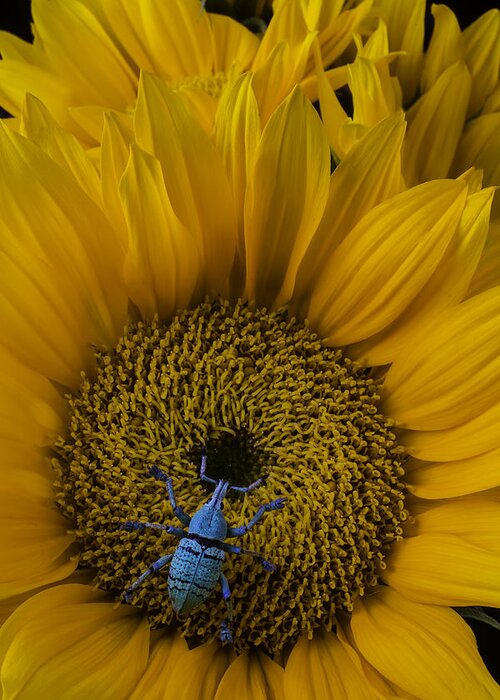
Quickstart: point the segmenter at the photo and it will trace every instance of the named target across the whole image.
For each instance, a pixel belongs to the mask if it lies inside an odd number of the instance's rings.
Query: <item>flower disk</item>
[[[271,653],[320,625],[332,630],[337,612],[352,610],[354,599],[376,584],[391,544],[402,537],[401,522],[406,519],[401,451],[389,422],[378,410],[378,383],[369,370],[358,367],[338,350],[324,346],[315,334],[282,310],[253,309],[245,304],[216,301],[179,313],[168,326],[143,322],[130,327],[113,351],[96,351],[97,371],[94,380],[84,376],[79,393],[70,398],[71,414],[69,435],[55,444],[59,457],[55,459],[57,502],[65,515],[74,520],[83,550],[81,563],[96,569],[96,585],[119,594],[160,556],[174,551],[177,541],[171,535],[153,530],[130,534],[119,527],[128,519],[175,525],[164,484],[147,476],[150,466],[157,465],[172,477],[178,503],[191,516],[208,498],[197,471],[202,446],[207,444],[208,475],[246,486],[259,475],[268,475],[266,482],[246,496],[226,499],[224,513],[230,527],[247,523],[261,504],[286,496],[285,510],[270,513],[237,543],[259,552],[278,567],[276,573],[267,574],[252,557],[228,555],[223,568],[232,589],[236,649],[260,645]],[[168,596],[165,570],[144,580],[131,601],[146,608],[153,628],[175,621]],[[225,610],[218,590],[183,623],[183,632],[195,641],[216,639]]]

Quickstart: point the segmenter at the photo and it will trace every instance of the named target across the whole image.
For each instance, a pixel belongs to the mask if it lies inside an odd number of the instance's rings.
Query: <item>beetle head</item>
[[[219,480],[211,497],[193,516],[189,528],[189,533],[194,534],[211,539],[224,540],[227,533],[227,524],[222,511],[223,507],[223,501],[230,486],[229,482],[223,480]]]

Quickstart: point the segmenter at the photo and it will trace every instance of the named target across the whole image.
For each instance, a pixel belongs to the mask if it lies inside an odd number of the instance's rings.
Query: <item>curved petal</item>
[[[463,31],[463,36],[465,47],[465,58],[472,77],[472,89],[467,117],[475,114],[480,110],[486,99],[498,83],[498,78],[500,62],[500,11],[496,8],[483,14]]]
[[[260,42],[258,37],[239,23],[228,17],[222,15],[210,13],[208,16],[212,30],[214,58],[213,72],[228,72],[235,64],[238,72],[246,71],[250,66],[258,50]]]
[[[403,171],[408,184],[414,184],[438,178],[447,177],[454,158],[457,145],[463,129],[470,92],[471,79],[464,61],[458,61],[445,70],[431,89],[412,106],[407,115],[409,125],[403,149]]]
[[[403,91],[405,105],[413,100],[418,85],[423,57],[424,33],[426,4],[424,0],[402,0],[396,4],[391,0],[377,0],[377,13],[387,25],[389,38],[389,46],[391,50],[404,52],[397,60],[395,64],[396,73]]]
[[[425,93],[430,90],[444,70],[457,61],[463,58],[464,44],[459,24],[453,11],[444,4],[431,5],[431,12],[434,18],[434,25],[430,42],[424,57],[424,63],[420,83],[421,92]]]
[[[152,646],[147,666],[141,678],[128,699],[133,700],[168,700],[172,697],[166,694],[169,678],[175,665],[183,654],[189,650],[186,641],[177,634],[169,634],[158,639]]]
[[[20,445],[35,445],[39,447],[51,445],[56,437],[62,431],[66,415],[66,403],[50,381],[45,377],[27,367],[0,345],[0,435],[4,438],[18,441]],[[3,468],[10,468],[6,453],[2,450]]]
[[[500,421],[500,403],[496,403],[478,416],[469,421],[450,429],[422,431],[411,430],[403,432],[400,439],[400,444],[404,444],[409,454],[419,459],[430,461],[451,461],[471,457],[496,448],[500,446],[500,432],[498,428]]]
[[[412,600],[433,605],[465,606],[470,605],[500,606],[500,589],[498,585],[500,578],[500,554],[492,552],[468,543],[456,535],[432,532],[407,538],[394,544],[387,560],[387,569],[381,573],[385,582]]]
[[[203,645],[187,652],[180,656],[170,675],[165,687],[165,698],[174,698],[178,700],[203,700],[214,697],[221,680],[234,658],[234,653],[220,646],[219,641],[208,645]]]
[[[128,697],[146,667],[149,643],[149,628],[145,617],[132,608],[101,601],[106,599],[105,595],[94,593],[89,586],[70,584],[55,587],[42,591],[20,605],[0,629],[0,679],[6,697],[44,698],[55,697],[71,700],[84,700],[109,697],[120,698]]]
[[[463,541],[484,549],[500,554],[500,539],[497,535],[500,531],[500,504],[485,498],[470,498],[472,499],[454,501],[434,508],[430,508],[416,516],[413,532],[416,536],[431,533],[441,533],[454,535],[460,537]]]
[[[274,113],[264,129],[256,155],[254,167],[248,182],[244,211],[247,263],[247,297],[261,303],[281,306],[291,298],[298,267],[323,213],[328,196],[330,156],[325,134],[320,121],[314,109],[297,88]]]
[[[351,629],[356,646],[368,661],[384,676],[407,692],[421,700],[472,698],[479,700],[492,700],[498,696],[498,688],[481,661],[473,634],[465,622],[453,610],[410,602],[396,592],[383,587],[372,596],[360,598],[356,601],[351,621]]]
[[[285,700],[283,687],[284,675],[284,669],[263,653],[258,651],[251,653],[245,652],[237,657],[230,665],[219,684],[214,700],[232,700],[236,698],[240,700]]]
[[[0,481],[0,529],[2,533],[0,544],[0,556],[2,561],[8,563],[0,569],[0,598],[7,598],[64,579],[74,572],[78,563],[76,549],[72,546],[75,541],[74,535],[68,532],[71,522],[64,518],[56,509],[53,503],[53,491],[52,482],[43,475],[27,469],[17,469],[16,471],[4,472]]]
[[[176,215],[198,241],[203,250],[207,289],[224,292],[235,251],[237,224],[232,194],[220,156],[181,98],[168,88],[159,77],[142,73],[134,122],[137,144],[157,158],[162,166],[166,189]]]
[[[402,426],[415,430],[436,430],[454,427],[474,418],[495,404],[500,387],[500,335],[498,331],[500,316],[500,285],[474,297],[430,320],[413,339],[414,345],[395,359],[385,378],[382,394],[384,412]]]
[[[261,135],[260,120],[257,102],[251,84],[251,74],[239,78],[224,91],[220,99],[214,126],[214,139],[218,149],[222,156],[229,181],[232,186],[238,220],[238,227],[237,250],[240,268],[244,268],[245,252],[244,227],[244,208],[245,194],[249,175],[253,167],[256,151]]]
[[[28,365],[62,383],[71,386],[79,382],[80,372],[91,360],[89,343],[112,345],[123,328],[127,301],[121,277],[122,249],[120,240],[100,209],[78,186],[74,179],[35,145],[3,126],[0,131],[2,157],[0,164],[0,207],[5,225],[12,233],[2,235],[2,255],[5,266],[4,281],[4,328],[10,328],[4,335],[4,344]]]
[[[323,216],[299,267],[293,299],[309,299],[323,267],[338,246],[365,214],[382,202],[401,192],[401,175],[400,152],[405,130],[404,113],[398,113],[381,122],[358,141],[336,168],[331,176],[328,198]],[[303,315],[316,314],[316,309],[312,308]]]
[[[286,700],[301,700],[305,698],[321,698],[321,700],[371,700],[382,697],[366,679],[358,663],[356,664],[346,647],[334,633],[319,630],[309,642],[306,635],[302,635],[295,644],[285,667],[284,684]]]
[[[81,188],[85,192],[99,205],[101,204],[100,185],[97,169],[76,137],[61,128],[42,102],[29,93],[26,97],[22,115],[21,132],[41,148],[57,163],[75,178]]]
[[[464,182],[441,180],[423,184],[387,200],[373,209],[363,217],[327,260],[315,285],[311,303],[310,323],[332,344],[343,345],[356,342],[376,333],[394,321],[413,300],[427,282],[440,262],[460,220],[466,199],[467,188]]]
[[[156,313],[163,319],[169,319],[176,309],[187,307],[192,298],[198,279],[200,268],[200,252],[195,239],[176,217],[166,191],[160,163],[137,146],[132,145],[129,163],[120,182],[120,190],[124,211],[128,224],[130,240],[125,263],[125,276],[132,300],[137,304],[145,318],[153,318]]]
[[[405,346],[411,347],[422,325],[435,317],[438,312],[459,302],[463,299],[479,262],[488,233],[490,212],[494,189],[488,188],[473,193],[468,197],[457,229],[440,263],[427,283],[406,310],[404,315],[378,334],[362,342],[349,347],[348,355],[366,365],[381,365],[391,363],[399,353],[406,354]]]
[[[104,30],[97,18],[84,3],[67,3],[62,0],[55,0],[48,3],[38,0],[34,0],[32,10],[37,33],[37,40],[43,47],[46,63],[58,74],[62,74],[79,96],[80,103],[95,104],[106,104],[112,107],[121,108],[135,99],[137,80],[136,76],[116,45]]]
[[[500,486],[500,447],[467,459],[437,463],[420,462],[411,472],[406,472],[405,481],[411,493],[421,498],[432,499],[451,498],[476,493]]]

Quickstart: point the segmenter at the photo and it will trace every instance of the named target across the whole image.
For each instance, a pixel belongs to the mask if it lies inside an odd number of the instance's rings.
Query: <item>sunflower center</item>
[[[168,86],[170,89],[177,90],[184,87],[198,89],[218,99],[221,95],[223,90],[227,83],[228,77],[226,73],[222,72],[218,72],[214,74],[206,76],[187,76],[181,79],[168,81]]]
[[[285,509],[268,512],[247,534],[230,542],[258,552],[278,568],[269,574],[254,557],[227,553],[223,568],[232,592],[235,648],[245,649],[258,645],[274,654],[299,635],[320,626],[331,629],[338,611],[351,611],[354,598],[375,585],[391,544],[402,536],[401,522],[405,519],[402,455],[389,421],[378,411],[378,383],[368,370],[358,367],[338,350],[324,346],[309,328],[282,311],[253,310],[244,303],[208,302],[178,314],[169,325],[142,322],[129,327],[113,351],[96,351],[97,370],[94,378],[83,377],[79,392],[70,398],[69,435],[56,441],[56,503],[73,522],[82,548],[81,565],[95,568],[97,586],[119,595],[156,560],[175,551],[179,540],[164,531],[153,529],[130,532],[120,527],[126,520],[181,526],[173,516],[165,484],[149,475],[154,464],[172,478],[177,502],[190,517],[206,502],[212,486],[198,478],[202,447],[206,446],[208,476],[245,487],[264,474],[268,479],[249,493],[228,492],[223,513],[230,528],[246,524],[262,504],[286,497]],[[150,576],[134,591],[131,602],[146,609],[152,627],[177,624],[193,643],[215,639],[227,611],[218,583],[205,602],[185,616],[177,617],[170,603],[166,568]]]

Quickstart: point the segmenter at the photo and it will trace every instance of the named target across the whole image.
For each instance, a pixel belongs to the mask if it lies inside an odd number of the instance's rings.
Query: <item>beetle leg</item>
[[[265,570],[270,573],[274,572],[276,570],[276,566],[270,562],[264,559],[260,553],[242,548],[236,545],[233,545],[225,542],[217,543],[217,547],[222,550],[229,553],[240,554],[246,554],[255,557],[257,560]]]
[[[169,526],[162,525],[154,523],[147,522],[131,521],[127,521],[121,525],[119,529],[124,529],[128,531],[140,531],[149,528],[169,531]]]
[[[223,643],[228,643],[232,644],[233,640],[232,631],[232,627],[233,617],[232,612],[231,593],[227,579],[221,571],[220,576],[221,588],[223,597],[226,603],[227,611],[227,620],[222,620],[221,625],[220,638]]]
[[[250,521],[245,525],[238,527],[228,529],[227,536],[229,538],[241,536],[245,534],[262,518],[265,513],[273,510],[282,509],[286,500],[285,498],[280,498],[265,505],[261,505],[256,513]]]
[[[156,466],[152,466],[149,471],[150,475],[162,481],[166,484],[169,498],[174,514],[184,526],[189,526],[191,520],[190,516],[185,513],[182,508],[177,505],[174,492],[172,479],[166,475],[163,471]]]
[[[207,482],[215,484],[218,481],[205,475],[206,469],[207,457],[205,447],[204,445],[202,448],[202,457],[200,469],[200,479]]]
[[[156,561],[144,572],[124,591],[122,595],[126,602],[129,602],[132,592],[139,587],[146,578],[153,573],[159,570],[165,566],[170,562],[174,555],[170,554],[162,557]]]

